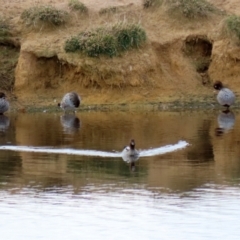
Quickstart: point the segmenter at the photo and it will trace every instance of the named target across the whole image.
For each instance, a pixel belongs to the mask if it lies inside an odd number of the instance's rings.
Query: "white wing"
[[[80,155],[83,156],[91,156],[106,157],[117,158],[122,156],[121,152],[110,152],[91,150],[81,150],[71,149],[51,148],[43,147],[23,146],[16,146],[7,145],[3,146],[0,146],[0,150],[7,150],[23,152],[47,153],[56,154]],[[139,151],[140,153],[140,157],[146,157],[158,155],[167,153],[171,152],[185,148],[188,144],[188,143],[184,141],[180,141],[176,144],[164,146],[157,148]]]

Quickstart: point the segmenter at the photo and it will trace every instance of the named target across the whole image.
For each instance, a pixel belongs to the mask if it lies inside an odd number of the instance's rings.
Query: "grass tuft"
[[[106,55],[112,57],[117,55],[122,52],[131,48],[137,48],[146,41],[146,34],[144,30],[140,26],[136,24],[125,24],[121,23],[113,26],[109,28],[99,28],[89,31],[82,32],[76,36],[73,36],[65,42],[64,48],[66,52],[75,52],[79,51],[91,57],[97,57],[100,55]]]
[[[143,8],[147,8],[145,9],[150,8],[158,7],[162,4],[163,0],[143,0]]]
[[[183,16],[189,19],[200,18],[204,18],[208,17],[210,13],[217,12],[217,8],[215,7],[210,3],[205,0],[168,0],[167,3],[169,6],[169,13],[179,13]]]
[[[227,16],[226,21],[227,29],[232,33],[238,38],[239,41],[240,39],[240,17],[235,15],[232,15],[228,17]]]
[[[10,33],[10,29],[8,24],[2,19],[0,19],[0,38],[4,38],[9,36],[11,35]]]
[[[68,17],[68,13],[65,11],[54,8],[56,7],[50,6],[38,6],[36,7],[32,7],[23,11],[21,15],[21,19],[23,20],[26,25],[31,26],[35,26],[39,24],[43,24],[50,25],[58,26],[63,24],[66,23]]]
[[[87,9],[86,5],[81,2],[77,0],[70,0],[68,4],[68,5],[70,9],[70,10],[75,11],[77,11],[81,13],[87,13],[88,11],[88,7]]]
[[[109,14],[113,14],[117,12],[118,10],[118,8],[114,6],[106,8],[104,8],[100,9],[99,14],[102,15]]]
[[[19,55],[19,49],[16,48],[11,46],[3,45],[0,44],[0,89],[2,90],[9,91],[13,89],[15,80],[15,70],[17,63]]]

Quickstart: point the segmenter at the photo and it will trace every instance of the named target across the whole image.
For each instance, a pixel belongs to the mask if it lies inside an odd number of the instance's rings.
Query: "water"
[[[161,112],[77,112],[76,117],[64,116],[60,113],[9,114],[5,117],[0,116],[0,225],[1,239],[59,239],[209,239],[239,239],[240,231],[238,225],[240,214],[239,200],[240,196],[240,113],[236,111],[226,114],[216,110],[203,111]],[[121,158],[121,151],[133,137],[136,142],[136,146],[140,151],[140,157],[133,168]],[[189,146],[183,146],[180,140],[188,142]]]

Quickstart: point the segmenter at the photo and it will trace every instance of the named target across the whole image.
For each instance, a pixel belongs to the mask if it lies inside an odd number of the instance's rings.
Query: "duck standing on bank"
[[[8,111],[9,107],[9,103],[7,99],[6,100],[6,96],[5,93],[1,92],[0,93],[0,115],[3,115],[4,113],[4,112]]]
[[[62,103],[58,103],[58,106],[62,108],[65,111],[63,112],[69,111],[73,111],[75,113],[76,108],[78,108],[80,106],[81,100],[80,96],[75,92],[72,92],[65,94],[61,102]]]
[[[217,96],[217,100],[219,104],[225,107],[226,107],[226,111],[229,111],[230,106],[235,103],[235,94],[228,88],[224,87],[221,81],[216,81],[213,86],[214,88],[215,89],[219,91]]]

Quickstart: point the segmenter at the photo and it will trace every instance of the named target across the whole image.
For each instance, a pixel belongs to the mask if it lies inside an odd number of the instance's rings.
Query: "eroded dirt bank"
[[[69,11],[68,0],[41,0],[33,2],[29,0],[9,1],[0,0],[1,7],[0,14],[11,23],[11,38],[3,43],[4,47],[9,44],[13,47],[19,48],[19,55],[15,71],[15,82],[12,90],[9,94],[13,106],[20,109],[28,105],[38,106],[55,105],[65,92],[74,90],[80,93],[83,105],[114,104],[155,104],[160,102],[164,108],[164,103],[174,102],[188,104],[192,102],[205,103],[215,101],[212,86],[212,81],[221,80],[235,91],[237,96],[240,91],[239,77],[240,69],[239,61],[240,57],[240,49],[234,38],[228,35],[224,28],[224,20],[228,14],[240,14],[240,3],[236,0],[229,1],[219,0],[213,0],[209,1],[219,9],[220,13],[211,15],[207,18],[188,20],[174,16],[168,14],[164,5],[158,8],[151,8],[145,9],[141,0],[90,1],[86,0],[81,1],[89,8],[88,16],[71,12],[71,19],[63,26],[52,28],[42,26],[42,28],[26,27],[20,18],[22,11],[34,5],[50,4],[60,9]],[[75,53],[65,53],[64,48],[64,42],[71,36],[77,33],[98,27],[120,22],[139,23],[147,33],[147,42],[138,49],[129,50],[116,57],[101,56],[97,58],[88,57]],[[99,14],[100,9],[111,6],[119,7],[117,12],[109,14]]]

